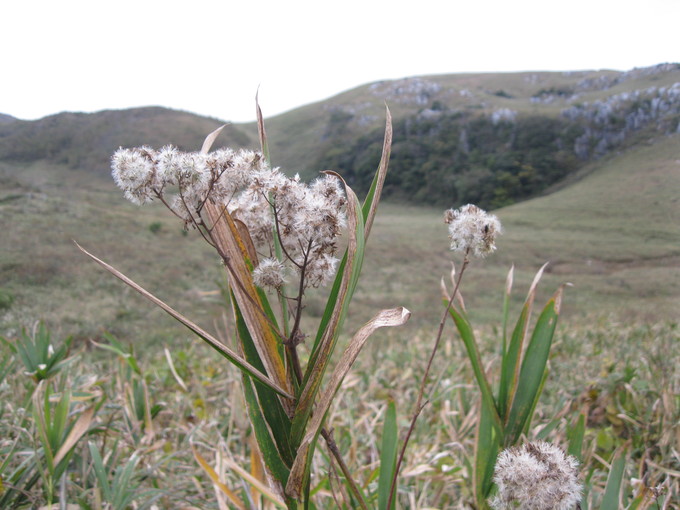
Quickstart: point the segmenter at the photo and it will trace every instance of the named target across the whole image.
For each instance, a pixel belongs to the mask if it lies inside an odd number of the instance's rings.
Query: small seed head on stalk
[[[498,488],[498,494],[490,503],[494,510],[505,510],[521,508],[527,510],[572,510],[581,498],[581,485],[578,480],[578,461],[572,456],[567,455],[559,448],[549,443],[540,441],[506,449],[499,454],[495,467],[494,480]]]
[[[445,212],[444,220],[449,226],[449,236],[451,240],[450,250],[470,253],[476,257],[482,258],[496,249],[496,237],[502,233],[502,228],[497,216],[488,213],[474,205],[469,204],[455,210],[451,208]]]

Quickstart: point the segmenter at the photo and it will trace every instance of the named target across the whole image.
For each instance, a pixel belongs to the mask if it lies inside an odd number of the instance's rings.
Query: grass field
[[[136,479],[144,487],[162,489],[162,507],[217,508],[211,485],[191,454],[190,438],[212,462],[229,452],[237,461],[247,464],[247,428],[236,373],[176,324],[77,252],[74,239],[210,330],[219,329],[223,309],[218,291],[221,274],[217,259],[194,231],[184,235],[180,225],[160,206],[137,208],[124,201],[112,182],[93,174],[38,162],[24,165],[0,163],[0,291],[13,298],[0,312],[0,334],[15,339],[20,327],[44,318],[57,339],[73,333],[77,359],[58,380],[61,387],[72,387],[108,400],[100,413],[121,448],[110,458],[123,463],[134,450],[145,458]],[[552,369],[531,435],[562,442],[575,413],[584,409],[589,421],[583,450],[590,484],[590,508],[598,508],[612,452],[625,447],[632,456],[627,465],[626,480],[643,477],[648,484],[664,484],[670,501],[678,496],[678,411],[680,404],[678,305],[680,298],[680,135],[660,138],[595,163],[551,194],[495,212],[506,229],[495,254],[469,265],[462,291],[473,323],[479,328],[483,355],[492,373],[497,363],[499,318],[505,276],[512,263],[516,266],[514,316],[536,269],[549,260],[537,302],[542,304],[561,283],[570,282],[551,363]],[[404,305],[414,313],[411,322],[401,329],[375,336],[344,383],[342,396],[328,417],[347,460],[367,488],[376,469],[379,428],[388,397],[398,402],[399,426],[403,431],[441,311],[439,280],[448,277],[451,259],[441,210],[382,204],[371,238],[361,284],[357,291],[345,330],[352,332],[380,308]],[[466,462],[472,454],[477,398],[463,349],[449,328],[433,369],[434,388],[407,455],[400,495],[403,508],[464,508],[470,497],[470,470]],[[35,388],[2,343],[0,374],[10,374],[0,386],[0,432],[29,444],[36,434],[22,414]],[[125,358],[89,352],[88,338],[103,342],[104,331],[135,347],[143,375],[132,373]],[[149,404],[162,404],[150,433],[138,411],[143,380]],[[187,390],[181,389],[162,355],[161,347],[168,345]],[[311,296],[308,306],[310,321],[321,315],[321,296]],[[77,469],[87,474],[90,458],[83,448]],[[239,477],[229,470],[229,486],[243,487]],[[330,496],[321,490],[319,499],[329,504]],[[77,494],[81,486],[73,483],[68,494]],[[83,500],[97,499],[85,490]]]

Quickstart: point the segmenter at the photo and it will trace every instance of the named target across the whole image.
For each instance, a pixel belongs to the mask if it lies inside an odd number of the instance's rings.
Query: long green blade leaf
[[[626,454],[625,450],[621,450],[616,453],[612,462],[602,502],[600,508],[602,510],[616,510],[620,508],[619,503],[625,466]]]
[[[539,395],[560,310],[562,286],[549,301],[542,312],[537,321],[523,360],[514,401],[510,410],[505,430],[505,444],[509,445],[514,444],[530,419],[532,410]]]
[[[482,396],[482,406],[487,408],[488,414],[497,436],[503,437],[503,430],[501,422],[493,397],[491,387],[487,379],[482,366],[481,358],[472,328],[466,317],[459,313],[455,307],[451,306],[449,312],[455,323],[465,347],[472,366],[475,377]]]
[[[263,460],[269,472],[283,488],[287,482],[290,471],[281,455],[262,411],[262,405],[258,399],[256,391],[253,387],[254,381],[244,373],[242,376],[243,388],[249,416]]]
[[[546,262],[537,272],[533,280],[529,290],[521,313],[513,333],[511,341],[507,351],[503,357],[501,372],[501,379],[499,389],[499,411],[504,423],[507,423],[509,411],[512,407],[516,392],[520,373],[522,358],[522,352],[525,343],[537,287],[544,271],[548,264]],[[511,280],[507,285],[511,285]],[[509,275],[510,280],[513,277]]]
[[[493,415],[489,411],[488,407],[482,404],[478,424],[475,448],[474,491],[477,503],[479,508],[486,508],[486,499],[488,498],[492,485],[492,479],[496,461],[500,447],[501,442],[501,438],[495,431]]]
[[[270,429],[278,448],[279,454],[287,466],[292,465],[295,454],[290,445],[290,436],[291,422],[275,392],[262,384],[256,383],[255,387],[261,412]],[[241,313],[237,302],[232,300],[236,320],[236,329],[243,351],[246,360],[258,369],[265,373],[267,373],[260,359],[256,348]]]
[[[391,400],[388,404],[384,423],[380,461],[380,472],[378,486],[378,506],[379,510],[388,510],[387,506],[390,494],[391,483],[396,465],[398,446],[398,432],[395,403]],[[394,507],[396,500],[393,500],[392,508],[390,510]]]
[[[582,450],[586,426],[586,416],[583,412],[579,416],[575,425],[568,430],[567,439],[568,437],[568,454],[573,456],[581,462],[583,461]]]
[[[519,367],[521,359],[521,351],[530,313],[529,305],[525,304],[521,312],[512,334],[508,348],[502,360],[501,373],[498,402],[499,412],[504,422],[507,422],[508,412],[511,406],[511,396],[516,385],[516,381],[518,372],[517,367]]]

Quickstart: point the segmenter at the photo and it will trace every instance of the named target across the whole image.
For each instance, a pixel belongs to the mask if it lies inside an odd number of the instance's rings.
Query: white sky
[[[260,103],[266,118],[372,81],[427,74],[536,70],[629,69],[680,60],[680,0],[415,0],[348,0],[331,2],[320,0],[191,0],[183,2],[140,0],[3,0],[0,6],[0,112],[30,120],[61,111],[92,111],[150,105],[161,105],[237,122],[254,120],[254,95],[260,86]]]

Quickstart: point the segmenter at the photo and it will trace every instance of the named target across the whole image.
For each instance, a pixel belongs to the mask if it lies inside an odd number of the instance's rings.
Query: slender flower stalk
[[[496,238],[503,230],[497,217],[487,213],[476,206],[469,204],[456,210],[452,209],[445,211],[444,220],[449,226],[449,237],[451,241],[450,250],[464,253],[462,266],[455,283],[453,291],[442,316],[434,343],[420,386],[409,428],[397,460],[397,464],[393,476],[388,501],[387,508],[390,509],[396,493],[396,485],[398,476],[408,443],[415,428],[416,422],[427,402],[423,402],[424,395],[430,371],[440,344],[447,317],[459,290],[463,275],[470,261],[470,255],[481,257],[496,250],[495,242]]]

